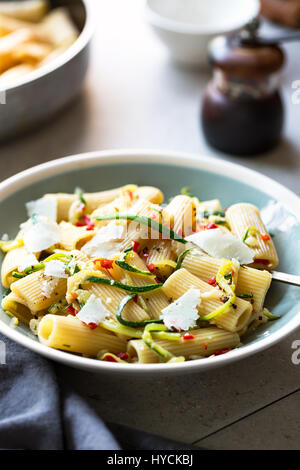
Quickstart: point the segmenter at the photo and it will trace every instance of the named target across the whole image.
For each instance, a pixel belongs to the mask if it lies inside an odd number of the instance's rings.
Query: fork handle
[[[296,286],[300,286],[300,276],[296,275],[289,274],[285,273],[277,272],[278,271],[273,271],[271,272],[272,276],[272,279],[275,281],[281,282],[287,284]]]

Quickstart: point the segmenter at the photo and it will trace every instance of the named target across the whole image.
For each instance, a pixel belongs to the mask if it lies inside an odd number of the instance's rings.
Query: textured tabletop
[[[153,148],[215,155],[260,171],[287,186],[299,195],[300,159],[300,104],[293,104],[293,82],[300,79],[299,44],[291,44],[287,47],[288,61],[283,78],[283,92],[286,108],[286,122],[283,142],[273,152],[254,158],[238,158],[217,154],[206,145],[199,126],[199,111],[201,95],[210,73],[179,68],[170,62],[165,50],[145,24],[142,0],[97,0],[97,31],[93,42],[90,71],[81,94],[62,114],[46,126],[24,137],[0,146],[0,163],[1,179],[39,163],[70,154],[109,148]],[[196,375],[171,377],[158,380],[152,377],[140,380],[104,378],[59,366],[60,374],[83,393],[105,419],[137,427],[143,430],[197,445],[202,448],[234,449],[245,448],[283,448],[300,449],[300,366],[292,363],[292,342],[300,339],[300,330],[284,341],[261,354],[224,368]]]

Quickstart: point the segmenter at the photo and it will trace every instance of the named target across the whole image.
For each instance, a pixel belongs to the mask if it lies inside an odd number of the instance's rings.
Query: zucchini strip
[[[16,240],[11,240],[5,241],[1,240],[0,243],[0,249],[5,253],[6,253],[12,250],[23,246],[24,244],[23,240],[21,239],[14,239]]]
[[[182,263],[184,258],[190,251],[194,249],[195,248],[192,248],[188,249],[182,252],[178,257],[176,266],[175,271],[181,268]]]
[[[226,312],[236,300],[235,288],[235,284],[229,285],[226,281],[225,277],[227,272],[232,270],[233,262],[229,260],[224,259],[221,265],[216,277],[216,281],[220,288],[230,297],[225,304],[219,307],[219,308],[207,315],[200,317],[199,321],[209,321]]]
[[[180,237],[180,235],[162,224],[150,218],[143,216],[131,214],[123,213],[118,213],[116,214],[112,214],[101,216],[94,218],[99,221],[112,220],[127,220],[134,221],[143,225],[145,225],[154,230],[159,232],[161,234],[166,236],[166,238],[174,240],[181,243],[186,244],[188,241]]]
[[[43,269],[45,268],[45,263],[46,263],[53,260],[58,260],[63,259],[69,262],[72,260],[72,256],[68,255],[64,253],[56,253],[46,258],[44,261],[34,265],[28,267],[24,270],[24,274],[21,276],[23,277],[26,275],[28,275]],[[20,276],[15,276],[16,272],[12,273],[13,277],[18,277]]]
[[[132,338],[142,339],[143,334],[143,330],[141,329],[126,327],[112,320],[105,320],[98,325],[116,334],[120,334]],[[182,335],[175,333],[167,333],[159,331],[156,331],[152,333],[153,338],[158,339],[166,339],[166,334],[168,340],[173,341],[179,341]]]
[[[134,273],[142,276],[146,276],[154,278],[156,276],[149,271],[142,271],[136,268],[125,261],[123,261],[115,260],[115,264],[117,265],[126,271]]]
[[[124,284],[117,281],[99,277],[93,276],[88,276],[86,279],[82,280],[82,283],[87,282],[103,284],[115,287],[126,291],[129,292],[137,294],[138,293],[144,293],[152,291],[162,287],[163,284],[151,284],[143,286],[136,286]]]
[[[142,339],[148,347],[152,350],[157,354],[158,354],[163,362],[184,362],[185,360],[184,356],[177,357],[164,348],[159,345],[154,341],[151,333],[155,331],[161,331],[162,335],[161,339],[168,339],[168,330],[166,326],[162,325],[158,325],[152,322],[145,327]]]
[[[225,217],[226,215],[224,211],[219,211],[215,210],[213,211],[207,211],[199,212],[199,214],[198,215],[203,218],[209,218],[210,216],[214,216]]]
[[[282,317],[273,314],[266,308],[264,308],[263,311],[263,315],[268,318],[269,321],[272,321],[277,320]]]
[[[126,305],[134,298],[136,294],[131,294],[127,296],[120,302],[116,312],[116,317],[118,321],[121,325],[126,326],[132,328],[137,328],[144,327],[149,324],[161,324],[164,322],[161,320],[152,320],[137,322],[128,321],[123,319],[122,317],[122,313]]]

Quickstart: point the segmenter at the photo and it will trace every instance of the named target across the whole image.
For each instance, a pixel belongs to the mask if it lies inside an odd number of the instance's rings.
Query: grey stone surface
[[[130,425],[139,429],[191,444],[248,415],[300,388],[300,365],[294,365],[291,360],[292,352],[291,345],[294,340],[300,338],[300,329],[279,344],[262,353],[229,366],[198,374],[159,378],[153,375],[146,379],[118,378],[74,370],[59,366],[60,376],[88,399],[103,418],[116,423]],[[295,410],[294,420],[300,422],[299,409]],[[198,444],[203,448],[201,440]]]
[[[141,0],[98,0],[98,26],[92,49],[91,67],[82,94],[66,111],[46,126],[20,139],[12,141],[0,146],[0,175],[2,179],[33,165],[66,155],[106,148],[143,147],[192,152],[211,155],[216,155],[204,142],[198,121],[201,93],[210,73],[178,68],[171,63],[166,52],[144,23]],[[81,391],[104,418],[188,443],[197,442],[199,446],[208,448],[279,447],[299,448],[299,393],[249,417],[245,417],[300,388],[300,367],[291,363],[291,344],[293,339],[300,339],[300,330],[293,335],[267,351],[225,368],[198,375],[171,377],[159,380],[155,377],[140,380],[122,379],[85,373],[60,366],[60,376]],[[299,194],[300,158],[300,134],[299,129],[300,105],[292,105],[292,81],[300,79],[300,70],[297,49],[299,44],[288,44],[288,60],[283,79],[287,115],[284,138],[280,146],[272,152],[255,158],[240,159],[219,154],[217,156],[248,166],[274,178]],[[255,430],[258,425],[261,437],[273,431],[273,437],[260,442]],[[239,423],[231,426],[232,430],[217,431],[241,419]],[[0,112],[5,112],[5,105],[0,105]],[[210,438],[204,438],[212,433],[217,433]]]
[[[208,437],[201,440],[195,444],[201,448],[224,450],[262,450],[266,449],[273,450],[299,450],[300,444],[300,424],[299,420],[300,400],[300,390],[267,406],[263,409],[218,432],[214,433]]]

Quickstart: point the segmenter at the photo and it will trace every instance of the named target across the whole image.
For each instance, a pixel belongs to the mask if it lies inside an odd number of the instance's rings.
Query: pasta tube
[[[201,294],[211,293],[211,296],[205,297],[198,308],[199,316],[205,316],[212,312],[221,306],[224,303],[220,299],[221,292],[187,271],[187,270],[183,268],[174,272],[163,285],[163,291],[172,302],[180,297],[192,287],[200,290]],[[252,305],[248,302],[238,298],[235,302],[236,308],[232,307],[227,310],[226,312],[219,315],[209,322],[215,324],[220,328],[233,332],[237,332],[243,328],[248,322],[251,316],[252,310]]]
[[[38,337],[41,343],[49,347],[82,354],[89,356],[96,357],[98,352],[102,350],[106,350],[114,353],[118,353],[126,350],[126,341],[100,327],[98,327],[92,330],[77,319],[71,316],[45,315],[38,325]]]
[[[248,246],[254,250],[254,262],[251,266],[264,269],[274,269],[278,264],[278,258],[274,244],[262,221],[258,208],[251,204],[245,203],[240,203],[232,206],[226,211],[226,218],[231,228],[232,232],[245,242]]]
[[[258,313],[262,311],[266,295],[272,280],[271,274],[267,271],[262,271],[247,267],[240,267],[237,280],[236,291],[237,296],[241,295],[246,299],[253,300],[253,308],[254,312]],[[216,276],[221,264],[221,260],[203,255],[192,249],[184,258],[181,266],[186,269],[191,273],[199,277],[203,281],[208,282],[212,277]]]
[[[193,356],[205,357],[219,352],[225,349],[235,348],[240,343],[240,339],[238,333],[232,333],[213,327],[194,330],[192,332],[194,339],[184,340],[182,337],[180,341],[156,340],[156,343],[176,356],[184,356],[187,360]],[[155,363],[160,362],[159,356],[146,345],[143,340],[131,340],[128,344],[128,352],[131,357],[137,357],[139,363]]]

